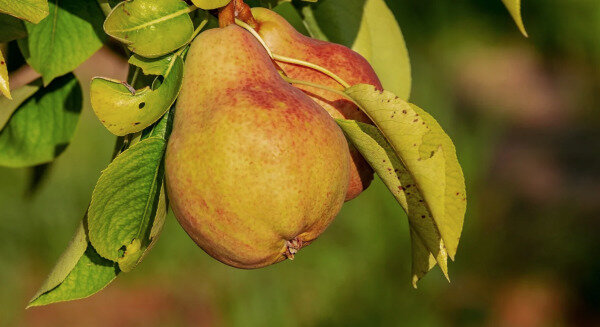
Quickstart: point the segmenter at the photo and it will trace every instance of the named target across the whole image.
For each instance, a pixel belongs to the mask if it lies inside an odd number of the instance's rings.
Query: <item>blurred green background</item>
[[[448,284],[436,267],[414,290],[410,284],[410,246],[406,216],[379,180],[367,192],[346,205],[337,219],[318,241],[302,251],[296,260],[253,271],[236,270],[217,262],[196,247],[170,215],[162,237],[145,261],[134,272],[121,274],[108,288],[88,299],[27,310],[23,309],[67,244],[87,206],[95,182],[110,159],[114,139],[86,107],[71,147],[58,159],[36,193],[27,192],[36,175],[34,171],[0,168],[0,325],[13,326],[594,326],[600,325],[600,236],[600,69],[600,2],[596,0],[523,0],[523,16],[531,38],[523,39],[499,0],[408,1],[387,0],[402,27],[411,56],[414,79],[412,101],[433,114],[453,138],[466,176],[469,199],[465,226],[456,262],[449,267],[453,283]],[[124,76],[124,64],[110,64],[111,53],[103,50],[77,71],[86,89],[91,75]]]

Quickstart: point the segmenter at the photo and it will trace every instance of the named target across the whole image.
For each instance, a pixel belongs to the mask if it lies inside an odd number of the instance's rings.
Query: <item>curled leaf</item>
[[[120,136],[141,131],[155,122],[166,112],[175,101],[181,88],[183,73],[183,59],[178,56],[170,62],[170,66],[161,85],[155,91],[148,86],[140,90],[135,90],[127,84],[114,80],[102,78],[93,78],[91,85],[90,94],[92,107],[97,116],[105,127],[114,134]]]
[[[178,0],[134,0],[120,2],[107,17],[104,26],[105,32],[128,46],[130,50],[144,57],[153,58],[159,57],[175,50],[189,42],[193,34],[194,28],[192,21],[189,15],[190,10],[184,1]]]

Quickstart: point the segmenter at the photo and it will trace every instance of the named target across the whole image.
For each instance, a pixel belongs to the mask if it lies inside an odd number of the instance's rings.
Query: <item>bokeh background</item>
[[[297,255],[297,260],[254,271],[237,270],[216,262],[194,245],[170,214],[161,238],[146,260],[133,272],[121,275],[108,288],[88,299],[27,310],[23,309],[67,244],[85,210],[97,178],[110,159],[114,138],[100,125],[87,104],[72,145],[52,166],[33,169],[0,169],[0,325],[13,326],[512,326],[600,326],[600,86],[600,2],[596,0],[523,0],[523,16],[531,38],[523,39],[500,1],[461,0],[443,1],[417,1],[387,0],[402,27],[411,56],[414,79],[412,101],[433,114],[453,138],[466,176],[469,202],[465,226],[456,262],[450,266],[452,281],[449,285],[436,267],[414,290],[410,284],[410,245],[406,216],[379,180],[367,192],[345,206],[338,218],[320,239]],[[113,61],[117,56],[104,49],[76,71],[85,86],[93,74],[124,78],[126,66]],[[44,169],[50,170],[44,179],[38,179]],[[36,182],[40,186],[36,192],[29,191]]]

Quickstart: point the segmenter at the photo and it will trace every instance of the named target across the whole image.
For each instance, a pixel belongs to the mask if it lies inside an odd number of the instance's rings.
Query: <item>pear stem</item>
[[[339,95],[354,103],[358,106],[354,100],[344,92],[333,88],[314,83],[306,81],[294,79],[288,77],[283,75],[280,76],[287,82],[291,84],[295,84],[308,86],[320,89],[334,93]]]
[[[337,75],[323,67],[309,62],[297,59],[287,57],[275,54],[272,55],[274,60],[283,62],[311,68],[320,72],[332,78],[346,89],[350,87],[350,85]]]
[[[239,19],[235,19],[236,24],[240,26],[248,31],[260,42],[267,52],[269,56],[269,57],[273,58],[274,56],[270,49],[267,45],[263,39],[253,27]]]
[[[310,62],[305,61],[276,54],[271,51],[264,40],[254,28],[248,24],[236,18],[235,20],[236,24],[240,26],[250,32],[262,45],[266,50],[269,55],[273,60],[297,65],[313,69],[318,71],[328,76],[333,79],[341,85],[346,89],[350,87],[350,85],[337,75],[325,68]]]

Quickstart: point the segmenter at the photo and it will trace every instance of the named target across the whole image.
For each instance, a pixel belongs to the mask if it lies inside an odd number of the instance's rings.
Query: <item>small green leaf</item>
[[[180,56],[170,62],[171,67],[161,85],[155,91],[148,87],[135,91],[129,86],[118,81],[101,78],[94,78],[91,83],[90,96],[93,110],[106,128],[114,134],[120,136],[141,131],[155,122],[166,112],[175,101],[181,88],[183,72],[183,61]]]
[[[128,61],[131,64],[141,68],[143,73],[147,75],[156,75],[165,76],[167,72],[171,66],[172,59],[176,56],[171,53],[169,54],[155,58],[147,58],[140,56],[136,54],[133,54]]]
[[[137,262],[142,254],[142,244],[149,238],[148,231],[148,226],[152,226],[159,200],[160,190],[164,174],[162,163],[166,142],[162,137],[151,137],[141,141],[119,155],[102,174],[94,190],[88,216],[89,236],[91,243],[101,256],[107,259],[119,262],[121,267],[130,270],[132,262]],[[131,255],[135,260],[129,259]]]
[[[192,3],[199,8],[206,10],[210,10],[220,8],[225,6],[232,0],[192,0]]]
[[[46,87],[41,89],[19,106],[10,118],[6,125],[0,132],[0,165],[11,167],[20,167],[37,165],[51,161],[65,150],[73,135],[78,122],[82,106],[82,90],[74,75],[69,74],[56,79]]]
[[[23,23],[23,21],[12,16],[5,14],[0,14],[0,43],[5,43],[22,38],[27,37],[27,32]]]
[[[404,165],[398,155],[382,133],[375,126],[358,122],[353,120],[345,120],[337,119],[336,121],[346,135],[349,140],[359,151],[379,176],[406,212],[408,216],[411,233],[415,234],[413,241],[413,275],[416,275],[422,265],[421,247],[425,247],[428,254],[432,252],[434,259],[438,262],[443,273],[448,279],[447,262],[447,253],[438,228],[424,198],[411,174]],[[429,256],[425,256],[426,264],[429,265]]]
[[[96,293],[101,290],[114,280],[119,273],[119,269],[116,263],[105,259],[99,256],[89,242],[85,251],[76,264],[63,281],[57,286],[45,292],[31,300],[28,307],[34,307],[59,302],[85,298]]]
[[[8,121],[11,116],[18,107],[26,100],[41,88],[41,82],[39,79],[38,81],[24,86],[12,91],[12,101],[7,98],[0,98],[0,132]]]
[[[155,58],[169,53],[181,47],[190,41],[194,31],[193,23],[189,15],[190,10],[184,1],[178,0],[135,0],[122,2],[113,9],[106,19],[104,26],[105,32],[128,46],[130,50],[144,57]]]
[[[0,51],[0,93],[2,93],[6,98],[11,99],[12,99],[10,92],[9,84],[9,80],[7,66],[6,62],[2,53],[2,51]]]
[[[48,15],[49,11],[48,4],[48,0],[0,0],[0,12],[9,14],[18,18],[23,19],[29,21],[33,23],[38,23]]]
[[[68,0],[62,0],[49,4],[50,14],[38,24],[25,23],[28,34],[27,38],[18,40],[20,50],[28,63],[38,72],[42,75],[45,85],[49,84],[53,79],[72,71],[98,50],[102,45],[105,35],[102,31],[101,25],[104,17],[101,10],[95,1]]]
[[[463,173],[458,161],[455,148],[451,140],[434,118],[421,109],[400,99],[392,93],[387,91],[380,92],[370,85],[361,84],[351,87],[345,91],[373,121],[387,140],[414,180],[414,185],[422,195],[425,203],[439,231],[448,254],[453,260],[456,253],[462,229],[466,207],[466,193]]]
[[[521,9],[521,0],[502,0],[502,1],[510,13],[519,29],[524,36],[528,37],[522,18]]]

